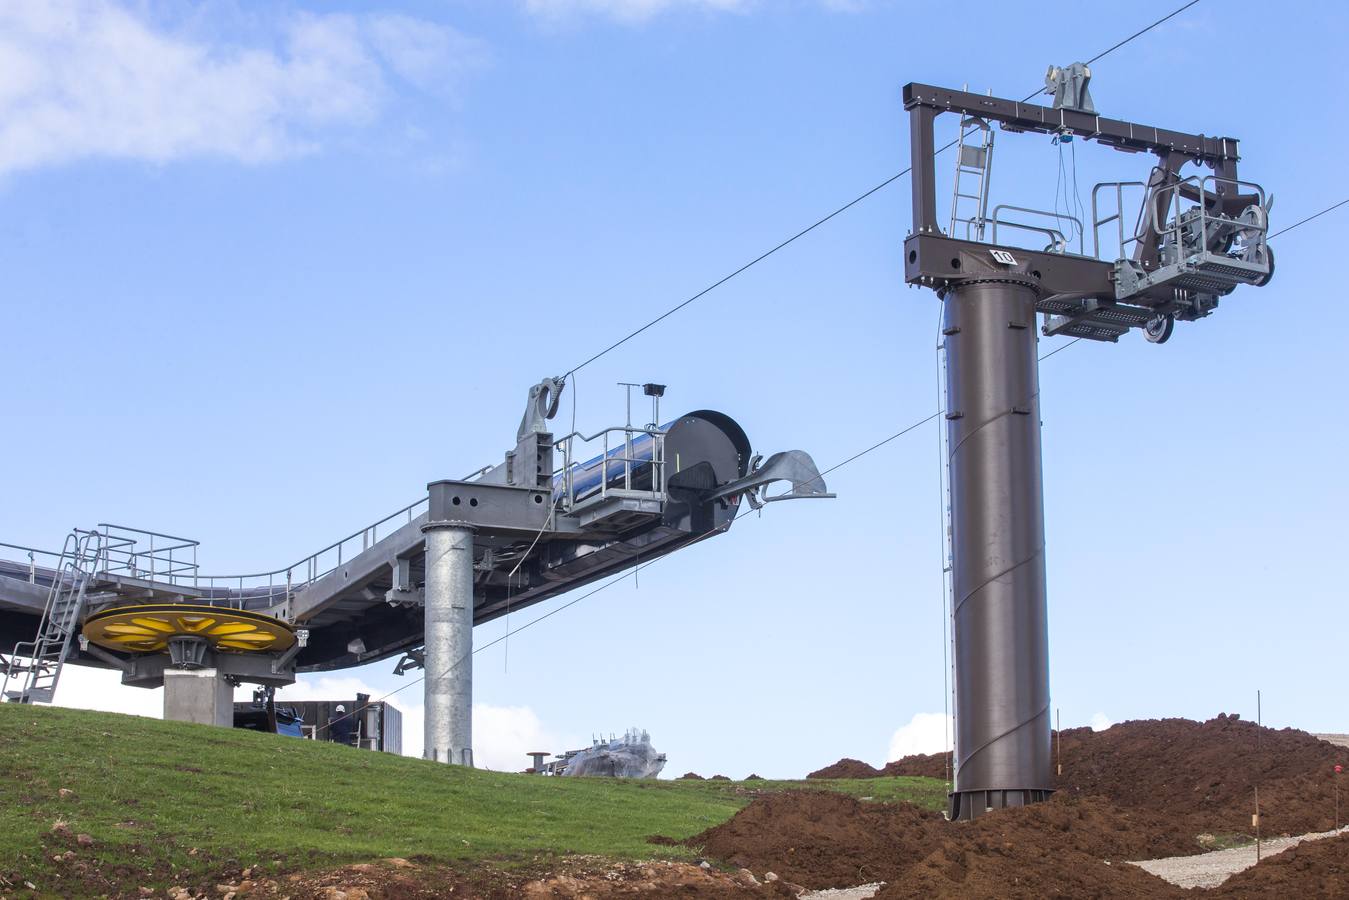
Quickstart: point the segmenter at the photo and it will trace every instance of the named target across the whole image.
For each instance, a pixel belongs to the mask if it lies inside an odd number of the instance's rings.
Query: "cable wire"
[[[893,183],[911,171],[911,165],[892,175],[760,255],[670,308],[572,368],[563,377],[572,375],[745,272]],[[1087,64],[1094,63],[1201,1],[1190,0],[1187,3],[1091,58]],[[935,151],[934,156],[956,145],[957,141],[953,139]],[[1037,88],[1020,102],[1028,102],[1042,92],[1043,88]]]
[[[1197,4],[1200,0],[1191,0],[1185,4],[1107,49],[1088,60],[1086,64],[1090,65],[1094,63],[1179,14]]]
[[[517,628],[509,630],[490,642],[474,649],[473,654],[483,651],[536,624],[608,588],[630,576],[635,576],[638,570],[647,568],[661,561],[665,556],[636,566],[631,570],[596,588]],[[942,415],[945,410],[939,410],[858,452],[820,473],[820,478],[856,461]],[[424,676],[401,686],[364,706],[329,722],[316,726],[315,734],[341,719],[354,716],[361,710],[365,709],[425,680]],[[1349,197],[1334,204],[1270,235],[1270,239],[1286,233],[1348,204]],[[1071,340],[1038,358],[1041,363],[1086,339],[1078,337]],[[720,531],[712,531],[685,546],[692,546]],[[443,674],[448,675],[465,660],[460,659]],[[732,523],[746,516],[752,510],[744,510],[733,519]]]
[[[1324,215],[1336,209],[1349,203],[1349,198],[1346,198],[1316,213],[1282,229],[1268,236],[1265,240],[1270,240]]]
[[[569,370],[563,377],[567,380],[584,368],[763,261],[880,191],[911,171],[911,167],[906,167],[730,273],[682,301]],[[475,649],[467,656],[457,661],[439,677],[447,675],[469,658],[565,610],[631,576],[636,580],[637,573],[666,557],[660,557],[643,564],[638,563],[629,571],[526,623]],[[820,478],[856,461],[942,415],[941,409],[856,453],[837,464],[819,473]],[[1087,60],[1089,66],[1197,4],[1200,0],[1190,1]],[[1292,230],[1349,202],[1348,198],[1273,234],[1271,238]],[[365,709],[425,680],[424,675],[366,704]],[[1040,358],[1043,362],[1084,339],[1075,338]],[[344,718],[353,716],[360,710],[355,709],[350,713],[316,727],[316,732]],[[935,151],[934,156],[956,145],[957,140],[953,139]],[[709,532],[686,545],[691,546],[721,531]],[[1021,101],[1026,103],[1042,92],[1038,88]],[[748,514],[748,509],[737,514],[726,527]]]
[[[509,638],[631,577],[635,580],[638,572],[657,564],[668,557],[662,556],[644,563],[639,563],[603,584],[514,629],[509,630],[456,661],[436,678],[442,678],[450,674],[460,665],[475,655],[505,641]],[[874,443],[819,473],[818,480],[860,459],[942,415],[944,410],[939,410],[902,428],[893,434]],[[364,710],[426,680],[427,674],[423,675],[345,714],[315,727],[315,734],[344,719],[352,717]],[[724,527],[707,532],[683,546],[690,547],[726,530],[733,524],[751,513],[753,509],[739,511]],[[1077,338],[1039,358],[1041,362],[1084,339]]]

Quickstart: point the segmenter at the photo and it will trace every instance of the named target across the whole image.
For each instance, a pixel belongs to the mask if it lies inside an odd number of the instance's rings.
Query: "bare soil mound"
[[[1215,897],[1266,898],[1273,900],[1325,898],[1349,898],[1349,834],[1337,837],[1305,842],[1262,861],[1256,866],[1236,874],[1210,893]]]
[[[1338,747],[1299,730],[1263,728],[1234,716],[1222,715],[1203,723],[1182,719],[1130,721],[1097,733],[1085,728],[1064,731],[1061,736],[1062,775],[1058,791],[1073,796],[1100,796],[1123,808],[1151,810],[1186,819],[1206,832],[1249,832],[1256,785],[1260,788],[1262,831],[1267,835],[1324,831],[1333,828],[1334,764],[1349,766],[1349,749]]]
[[[972,865],[990,879],[1020,877],[1018,866],[1037,859],[1044,876],[1026,883],[1030,894],[1047,889],[1064,868],[1081,869],[1108,880],[1115,869],[1103,863],[1192,853],[1201,850],[1194,833],[1162,816],[1145,811],[1117,809],[1104,801],[1063,797],[1030,807],[996,812],[972,822],[949,823],[940,815],[910,805],[862,802],[847,796],[821,792],[794,792],[759,797],[727,822],[686,841],[712,857],[757,872],[773,871],[788,880],[813,888],[840,887],[877,881],[904,885],[918,896],[938,890],[941,879],[952,880],[953,890],[961,884],[960,872]],[[1153,882],[1153,877],[1135,869],[1147,878],[1126,877],[1122,884]],[[977,896],[996,896],[996,892],[982,894],[978,883],[966,887]],[[967,854],[980,858],[978,864],[958,862]]]
[[[812,888],[839,887],[889,880],[936,848],[948,829],[943,816],[906,804],[870,803],[830,792],[798,791],[760,796],[727,822],[688,839],[686,843],[719,860],[760,873],[772,871],[786,880]]]
[[[872,778],[879,777],[881,771],[864,762],[850,758],[844,758],[831,765],[810,773],[806,778],[811,779],[843,779]]]
[[[974,898],[1010,898],[1014,900],[1037,900],[1048,897],[1095,898],[1182,898],[1186,893],[1135,867],[1109,862],[1079,851],[1047,847],[1037,842],[1020,840],[1001,843],[971,840],[967,837],[944,841],[937,849],[886,886],[877,896],[878,900],[912,900],[934,898],[941,900],[970,900]]]
[[[943,779],[947,777],[948,754],[931,754],[908,756],[896,761],[891,762],[878,769],[862,761],[850,758],[844,758],[829,766],[810,773],[807,779],[854,778],[859,779],[898,776],[917,776]]]
[[[1075,797],[1101,796],[1120,808],[1152,811],[1183,819],[1202,833],[1247,833],[1255,810],[1254,788],[1260,786],[1262,828],[1266,834],[1300,834],[1333,828],[1333,767],[1337,762],[1349,769],[1349,748],[1338,747],[1299,730],[1264,728],[1235,716],[1221,715],[1204,723],[1183,719],[1128,721],[1097,733],[1088,728],[1067,729],[1060,736],[1063,773],[1057,780],[1058,791]],[[907,756],[878,770],[858,760],[845,759],[811,774],[809,778],[864,778],[905,775],[946,778],[946,754]]]
[[[936,753],[938,754],[912,755],[888,763],[878,771],[881,776],[915,776],[945,779],[949,777],[949,753]]]

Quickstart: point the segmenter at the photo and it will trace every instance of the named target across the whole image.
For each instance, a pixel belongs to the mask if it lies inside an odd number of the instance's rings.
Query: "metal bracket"
[[[752,508],[758,509],[768,502],[795,499],[830,499],[837,495],[828,492],[822,476],[809,454],[798,449],[774,454],[748,475],[728,483],[710,494],[707,499],[711,501],[737,494],[745,494]],[[791,481],[791,491],[768,497],[765,492],[767,485],[777,481]]]
[[[459,522],[495,534],[536,535],[549,524],[552,496],[549,489],[449,480],[441,480],[428,484],[429,498],[428,523]]]
[[[405,652],[403,656],[395,666],[393,674],[400,676],[404,675],[406,672],[424,668],[424,649],[413,649]]]
[[[1091,77],[1091,70],[1085,63],[1075,62],[1066,67],[1050,66],[1046,74],[1044,93],[1054,96],[1053,109],[1066,109],[1089,114],[1095,114],[1096,110],[1089,93],[1088,87]]]
[[[271,671],[276,674],[280,674],[286,671],[290,664],[300,652],[304,645],[298,641],[280,655],[272,659],[271,664]]]
[[[134,666],[127,660],[116,656],[95,645],[82,640],[81,645],[81,654],[86,655],[107,663],[126,673],[133,672]]]
[[[391,606],[405,605],[416,606],[424,606],[425,600],[425,588],[423,586],[408,590],[390,589],[385,593],[384,600]]]
[[[552,419],[556,414],[566,380],[560,377],[545,378],[538,384],[530,388],[528,396],[527,406],[517,433],[517,442],[523,441],[531,433],[545,433],[549,431],[546,421]]]

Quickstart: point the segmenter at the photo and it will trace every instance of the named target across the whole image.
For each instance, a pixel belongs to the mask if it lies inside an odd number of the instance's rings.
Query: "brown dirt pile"
[[[1131,721],[1097,733],[1085,728],[1064,731],[1061,736],[1063,772],[1058,791],[1073,796],[1100,796],[1123,808],[1152,810],[1187,820],[1202,831],[1248,833],[1254,806],[1254,786],[1260,786],[1262,830],[1267,835],[1324,831],[1333,828],[1333,767],[1337,762],[1349,768],[1349,749],[1332,745],[1302,731],[1266,729],[1233,716],[1222,715],[1203,723],[1180,719]]]
[[[975,868],[991,879],[1007,877],[1030,859],[1048,871],[1035,884],[1047,890],[1054,879],[1047,875],[1068,865],[1110,879],[1113,869],[1103,863],[1190,853],[1200,849],[1193,833],[1162,816],[1143,811],[1119,810],[1102,801],[1063,797],[1030,807],[997,812],[972,822],[949,823],[940,815],[906,804],[873,803],[826,792],[798,792],[761,796],[727,822],[686,841],[716,859],[757,872],[774,871],[789,880],[814,888],[841,887],[877,881],[904,885],[907,877],[917,879],[910,887],[919,893],[936,890],[936,879],[960,874],[964,854],[982,858]]]
[[[1254,810],[1254,786],[1260,787],[1263,831],[1267,834],[1299,834],[1333,828],[1333,767],[1337,762],[1349,768],[1349,748],[1337,747],[1299,730],[1263,728],[1234,716],[1221,715],[1203,723],[1182,719],[1130,721],[1096,733],[1086,727],[1064,731],[1061,736],[1062,775],[1058,780],[1058,790],[1073,797],[1099,796],[1122,808],[1153,811],[1182,819],[1198,833],[1245,833],[1250,831],[1250,818]],[[899,775],[947,776],[945,754],[906,757],[878,769],[848,758],[811,774],[809,778],[864,778]]]
[[[998,898],[1002,900],[1036,900],[1047,897],[1084,898],[1149,898],[1183,898],[1186,893],[1131,865],[1107,862],[1082,852],[1050,849],[1038,843],[1021,841],[1001,843],[948,839],[933,852],[884,887],[877,896],[878,900],[929,900],[971,900],[975,898]]]
[[[844,758],[831,765],[808,774],[807,779],[862,779],[879,777],[880,773],[877,769],[862,761],[850,758]]]
[[[851,797],[826,792],[800,791],[761,795],[727,822],[686,840],[688,846],[699,847],[711,857],[760,873],[772,871],[787,880],[812,888],[848,886],[889,879],[937,847],[947,824],[941,815],[906,804],[897,805],[863,802]]]
[[[946,779],[949,773],[950,756],[944,753],[913,755],[888,763],[878,771],[881,776],[915,776]]]
[[[869,778],[899,776],[916,776],[936,778],[947,778],[948,758],[946,754],[932,754],[909,756],[897,761],[893,761],[878,769],[862,761],[850,758],[844,758],[833,764],[807,775],[807,779],[853,778]]]
[[[1273,900],[1328,898],[1339,900],[1349,897],[1349,834],[1334,838],[1305,842],[1262,861],[1258,865],[1233,876],[1217,888],[1205,893],[1215,897],[1262,898]]]

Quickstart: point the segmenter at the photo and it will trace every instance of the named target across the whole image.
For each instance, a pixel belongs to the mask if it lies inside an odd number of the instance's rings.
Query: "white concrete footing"
[[[227,727],[233,727],[233,686],[215,668],[191,669],[166,668],[163,673],[164,681],[164,719]]]

